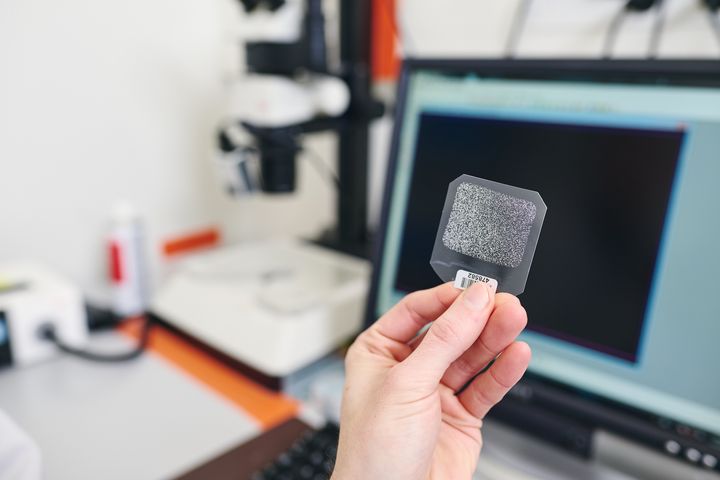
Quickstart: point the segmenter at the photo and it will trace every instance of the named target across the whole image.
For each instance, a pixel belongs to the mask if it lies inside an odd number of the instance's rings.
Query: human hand
[[[411,293],[357,338],[346,356],[346,382],[342,406],[339,450],[333,480],[372,479],[412,480],[419,479],[470,479],[474,473],[482,445],[481,426],[486,414],[522,376],[528,365],[531,354],[529,345],[514,341],[527,323],[527,314],[516,297],[502,293],[496,294],[484,284],[478,282],[463,292],[448,283],[432,289]],[[495,363],[466,387],[461,389],[497,356]],[[430,322],[434,322],[426,332],[417,337],[419,330]]]

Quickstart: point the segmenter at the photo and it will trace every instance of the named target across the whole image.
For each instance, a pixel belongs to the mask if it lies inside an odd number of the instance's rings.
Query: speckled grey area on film
[[[521,264],[531,228],[536,216],[536,207],[533,202],[503,194],[475,184],[465,182],[458,186],[449,220],[442,238],[443,244],[448,248],[459,253],[501,266],[514,268]]]

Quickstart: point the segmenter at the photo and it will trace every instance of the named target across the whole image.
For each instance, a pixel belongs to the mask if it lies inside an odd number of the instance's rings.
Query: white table
[[[260,426],[242,410],[153,353],[149,352],[135,361],[117,364],[99,364],[65,356],[32,367],[0,370],[0,407],[34,438],[42,451],[45,476],[48,480],[147,479],[169,478],[185,471],[260,433]],[[113,331],[94,335],[91,348],[106,351],[131,348],[130,341]]]

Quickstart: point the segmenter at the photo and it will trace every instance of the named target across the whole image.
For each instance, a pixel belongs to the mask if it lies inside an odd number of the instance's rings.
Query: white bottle
[[[112,217],[112,225],[108,240],[109,277],[111,283],[112,301],[112,309],[115,314],[124,318],[143,314],[146,310],[148,296],[147,291],[146,264],[144,254],[144,234],[140,218],[131,206],[125,202],[120,202],[114,206]]]

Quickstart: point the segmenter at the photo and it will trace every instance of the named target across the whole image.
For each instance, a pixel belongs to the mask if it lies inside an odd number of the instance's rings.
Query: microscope
[[[383,113],[382,105],[371,98],[369,69],[370,39],[370,1],[335,0],[340,9],[338,26],[339,50],[333,59],[325,34],[329,29],[323,8],[330,0],[240,0],[247,17],[244,27],[245,74],[240,77],[228,102],[230,114],[219,127],[216,140],[225,172],[225,188],[233,195],[281,195],[291,194],[296,188],[296,167],[304,136],[317,132],[332,131],[338,135],[338,185],[337,228],[325,237],[308,241],[291,238],[272,238],[232,245],[184,259],[159,289],[151,305],[152,316],[239,363],[251,377],[274,389],[289,390],[294,377],[361,331],[371,265],[366,261],[369,242],[366,227],[368,139],[369,122]]]
[[[335,131],[338,136],[338,186],[342,193],[339,197],[337,232],[324,242],[342,251],[364,256],[367,245],[366,223],[368,134],[369,121],[383,114],[383,105],[370,97],[369,58],[369,5],[349,0],[337,0],[340,10],[339,25],[327,25],[323,0],[240,0],[247,19],[244,34],[244,45],[246,72],[235,85],[229,106],[230,114],[218,131],[218,147],[226,166],[226,188],[233,196],[245,193],[286,194],[295,191],[297,155],[303,150],[302,136],[316,132]],[[339,54],[332,58],[328,53],[327,33],[330,29],[339,32]]]

